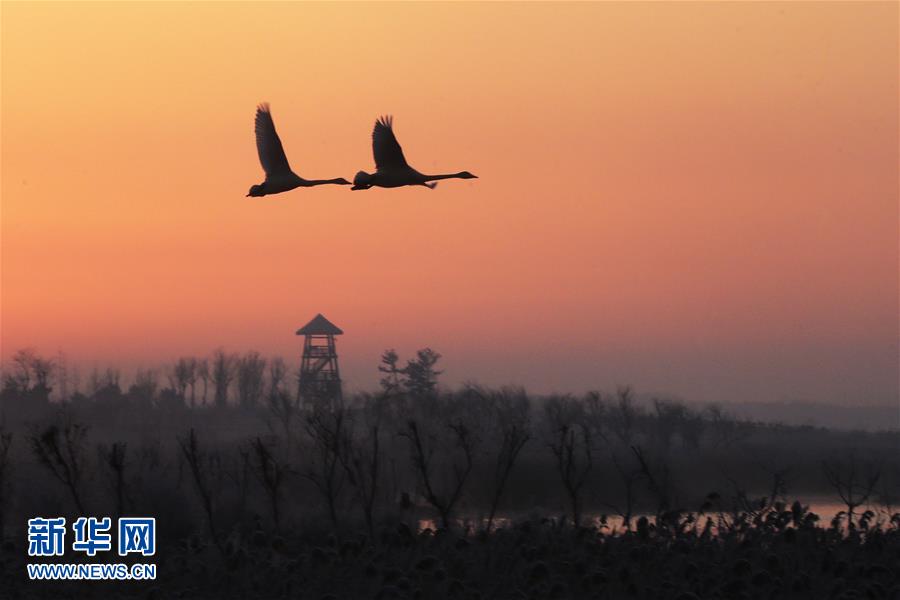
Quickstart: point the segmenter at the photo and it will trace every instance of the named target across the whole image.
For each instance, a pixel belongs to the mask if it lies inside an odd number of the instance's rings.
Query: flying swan
[[[292,171],[279,138],[276,131],[268,103],[262,103],[257,108],[255,120],[255,131],[257,148],[260,161],[266,176],[265,181],[260,184],[251,186],[247,196],[257,197],[284,192],[300,187],[309,187],[326,184],[350,185],[350,182],[342,178],[323,180],[306,180],[296,174]]]
[[[367,189],[374,186],[389,188],[411,185],[421,185],[432,189],[437,185],[434,181],[451,178],[470,179],[478,178],[467,171],[451,174],[427,175],[419,172],[408,165],[398,142],[392,130],[392,117],[388,116],[379,118],[375,124],[372,136],[373,153],[376,166],[376,173],[372,174],[363,171],[359,171],[354,178],[352,190]]]

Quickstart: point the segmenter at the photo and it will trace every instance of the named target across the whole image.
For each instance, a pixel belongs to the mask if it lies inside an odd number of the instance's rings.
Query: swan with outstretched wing
[[[319,180],[307,180],[294,173],[289,164],[280,139],[275,128],[269,105],[263,102],[257,108],[255,120],[255,133],[258,156],[266,176],[264,183],[251,186],[247,196],[257,197],[284,192],[300,187],[309,187],[327,184],[350,185],[350,182],[342,178]]]
[[[372,141],[373,153],[376,166],[376,172],[372,174],[360,170],[354,178],[352,190],[367,189],[374,186],[389,188],[411,185],[419,185],[434,189],[437,180],[454,178],[467,179],[473,179],[478,177],[467,171],[450,174],[429,175],[418,172],[407,163],[400,145],[393,131],[393,121],[391,116],[380,117],[376,122],[372,135]]]

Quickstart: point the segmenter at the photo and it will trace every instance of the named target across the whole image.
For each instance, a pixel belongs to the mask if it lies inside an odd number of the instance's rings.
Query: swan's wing
[[[260,161],[267,177],[290,174],[292,172],[284,151],[279,137],[276,132],[273,119],[268,104],[264,103],[258,106],[255,119],[255,131],[257,148]]]
[[[379,118],[376,122],[372,135],[373,143],[373,152],[376,165],[378,171],[409,167],[407,163],[400,146],[392,130],[392,117],[388,116]]]

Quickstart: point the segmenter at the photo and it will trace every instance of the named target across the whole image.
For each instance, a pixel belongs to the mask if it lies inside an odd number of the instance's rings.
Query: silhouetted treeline
[[[413,537],[402,543],[427,551],[434,542],[415,536],[420,527],[492,536],[515,522],[553,517],[553,522],[647,536],[647,523],[677,537],[694,530],[688,543],[776,519],[795,496],[843,506],[832,526],[841,531],[895,530],[900,524],[896,511],[900,465],[897,433],[843,432],[740,421],[718,406],[696,407],[661,398],[639,403],[630,387],[606,393],[533,397],[520,388],[491,389],[469,384],[453,391],[439,387],[439,354],[426,348],[404,362],[393,350],[383,353],[379,390],[345,397],[298,399],[296,374],[282,359],[268,359],[253,351],[239,356],[219,350],[204,358],[180,358],[165,372],[139,371],[127,390],[115,369],[92,372],[85,387],[53,402],[54,386],[63,384],[57,364],[30,351],[19,352],[3,372],[0,408],[0,536],[23,540],[25,520],[35,515],[146,515],[158,518],[160,544],[198,555],[213,553],[231,567],[256,535],[267,545],[295,537],[310,540],[361,535],[363,546],[384,542],[384,528],[406,527]],[[511,532],[491,543],[509,544]]]
[[[380,518],[431,519],[447,529],[466,519],[490,531],[498,518],[530,513],[565,514],[576,523],[600,514],[617,515],[628,528],[636,514],[695,511],[709,492],[717,493],[717,510],[736,512],[764,499],[768,507],[793,495],[824,498],[847,505],[849,516],[868,504],[894,505],[898,480],[898,434],[847,432],[740,421],[718,406],[698,408],[664,398],[639,403],[629,387],[609,393],[531,397],[521,388],[488,389],[471,384],[452,391],[439,388],[439,354],[426,348],[404,362],[394,351],[386,351],[378,368],[382,376],[379,391],[306,403],[296,396],[296,375],[280,358],[268,359],[253,351],[239,356],[219,350],[204,358],[179,358],[166,372],[140,371],[125,390],[117,370],[94,371],[85,386],[62,401],[50,402],[57,376],[55,363],[27,350],[18,353],[4,372],[0,403],[3,422],[0,453],[0,515],[22,517],[21,507],[49,504],[43,512],[153,512],[190,503],[202,512],[211,536],[245,520],[264,519],[273,527],[322,514],[333,529],[361,522],[372,532]],[[183,534],[196,525],[174,523]],[[840,477],[852,479],[847,490]]]
[[[896,401],[893,405],[869,405],[864,403],[865,398],[860,398],[860,405],[855,406],[824,403],[795,401],[771,402],[744,402],[729,404],[729,410],[737,416],[751,420],[780,422],[792,425],[808,425],[833,429],[879,431],[889,430],[900,431],[900,407]]]

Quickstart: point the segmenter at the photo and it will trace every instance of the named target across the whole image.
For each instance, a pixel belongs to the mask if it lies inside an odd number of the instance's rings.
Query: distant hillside
[[[756,421],[771,422],[780,422],[792,425],[811,425],[837,429],[854,429],[871,431],[888,430],[900,431],[900,406],[873,406],[851,407],[805,402],[780,402],[760,403],[740,403],[728,404],[723,407],[736,416]]]

